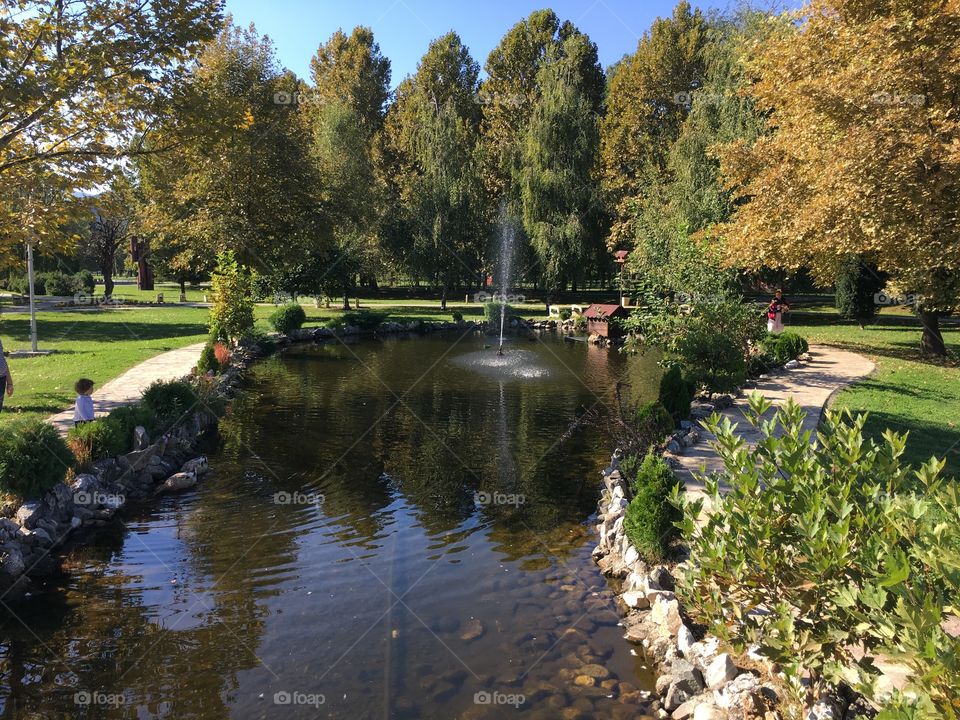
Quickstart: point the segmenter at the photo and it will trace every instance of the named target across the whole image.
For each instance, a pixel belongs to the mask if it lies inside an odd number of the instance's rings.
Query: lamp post
[[[33,241],[27,240],[27,259],[29,298],[30,316],[30,325],[31,347],[32,352],[38,353],[38,345],[35,304],[34,271],[32,243]]]

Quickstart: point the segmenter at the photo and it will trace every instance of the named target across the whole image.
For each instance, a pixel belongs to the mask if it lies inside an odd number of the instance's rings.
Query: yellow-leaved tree
[[[753,47],[747,62],[755,81],[746,89],[769,120],[769,132],[753,142],[739,141],[720,148],[721,170],[740,207],[728,223],[722,226],[729,262],[744,267],[809,268],[819,282],[830,284],[840,263],[850,256],[859,256],[889,276],[894,291],[913,294],[923,329],[921,345],[925,353],[946,354],[938,320],[960,304],[960,36],[960,4],[946,0],[814,0],[798,13],[796,25],[785,25]]]

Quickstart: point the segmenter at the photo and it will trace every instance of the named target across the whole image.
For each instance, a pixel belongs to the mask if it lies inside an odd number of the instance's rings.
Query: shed
[[[587,332],[609,338],[618,337],[623,334],[623,329],[619,322],[611,322],[625,319],[628,315],[627,310],[620,304],[591,304],[583,314],[587,321]]]

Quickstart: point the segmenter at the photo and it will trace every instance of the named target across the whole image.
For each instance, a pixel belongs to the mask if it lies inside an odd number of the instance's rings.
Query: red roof
[[[594,319],[614,317],[625,314],[624,308],[618,304],[592,304],[587,308],[583,314],[587,319]]]
[[[614,256],[617,262],[625,262],[626,259],[629,253],[627,250],[619,250],[614,253]]]

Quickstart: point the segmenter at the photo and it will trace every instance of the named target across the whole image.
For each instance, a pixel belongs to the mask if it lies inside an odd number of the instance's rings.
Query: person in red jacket
[[[775,293],[775,296],[767,308],[767,315],[768,321],[767,326],[768,332],[775,333],[783,332],[784,328],[783,319],[783,312],[789,312],[790,307],[782,295],[782,291],[778,289]]]

